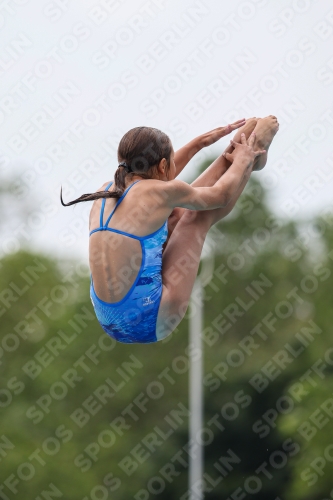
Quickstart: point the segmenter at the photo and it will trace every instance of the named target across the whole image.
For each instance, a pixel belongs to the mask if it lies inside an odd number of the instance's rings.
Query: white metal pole
[[[189,339],[196,354],[190,358],[189,381],[190,436],[189,463],[189,482],[190,500],[203,500],[202,484],[203,470],[203,448],[200,444],[200,432],[203,426],[203,388],[202,384],[203,370],[202,331],[203,321],[203,289],[201,279],[197,278],[194,285],[191,297],[191,310],[189,322]]]

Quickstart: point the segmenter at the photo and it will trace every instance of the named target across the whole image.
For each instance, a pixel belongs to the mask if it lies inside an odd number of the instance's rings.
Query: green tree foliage
[[[89,297],[89,274],[75,261],[56,261],[28,251],[21,251],[1,259],[0,290],[1,339],[0,360],[1,387],[0,392],[1,425],[0,442],[1,475],[0,498],[15,498],[118,499],[187,498],[188,464],[188,320],[191,310],[171,337],[157,344],[141,345],[118,345],[104,333],[96,320]],[[205,444],[205,500],[239,498],[302,500],[332,498],[333,430],[333,372],[331,287],[333,267],[333,221],[329,218],[299,224],[280,220],[270,212],[260,182],[253,180],[231,214],[212,229],[210,237],[216,242],[214,279],[204,288],[205,322],[202,336],[204,348],[205,430],[200,437]]]

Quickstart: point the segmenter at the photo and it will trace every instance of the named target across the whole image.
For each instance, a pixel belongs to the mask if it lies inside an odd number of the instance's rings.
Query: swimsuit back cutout
[[[105,265],[101,267],[103,274],[99,276],[109,289],[124,288],[124,269],[129,267],[128,262],[133,250],[129,238],[139,246],[141,254],[141,263],[139,271],[137,272],[139,265],[137,264],[130,288],[122,298],[116,302],[107,302],[102,300],[97,296],[94,286],[93,279],[91,274],[90,296],[98,319],[103,329],[111,336],[121,342],[129,343],[134,342],[147,343],[156,341],[156,322],[162,291],[162,246],[168,236],[167,221],[156,231],[145,236],[139,236],[117,229],[108,226],[115,211],[133,185],[141,180],[131,183],[118,200],[114,208],[103,225],[105,202],[103,197],[100,213],[100,226],[90,232],[90,236],[98,231],[108,231],[122,235],[120,247],[115,250],[111,249],[111,253],[116,252],[119,260],[117,271],[113,267],[113,273],[108,275],[105,269]],[[113,182],[110,182],[105,190],[109,189]],[[138,256],[136,248],[133,252]],[[123,276],[122,284],[119,276]],[[126,265],[124,260],[127,256]],[[120,264],[122,258],[123,265]]]

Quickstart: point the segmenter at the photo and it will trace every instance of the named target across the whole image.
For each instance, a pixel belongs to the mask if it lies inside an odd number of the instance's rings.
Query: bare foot
[[[270,146],[273,139],[279,128],[279,124],[276,117],[270,114],[269,116],[258,120],[254,131],[256,135],[256,138],[254,146],[254,150],[266,150],[266,153],[259,156],[254,162],[253,171],[257,171],[263,169],[266,164],[267,160],[267,152]]]
[[[236,142],[240,142],[242,132],[243,134],[244,132],[246,139],[247,139],[256,127],[258,120],[258,118],[254,117],[246,120],[246,122],[244,126],[238,129],[233,139]],[[232,149],[234,149],[233,146]]]
[[[254,117],[246,120],[246,122],[244,126],[238,129],[233,139],[236,142],[241,142],[241,134],[244,133],[246,138],[247,139],[248,139],[250,135],[254,130],[257,124],[258,119]],[[230,153],[234,150],[234,146],[230,145],[226,148],[225,152]],[[229,161],[225,159],[229,166],[232,164]]]

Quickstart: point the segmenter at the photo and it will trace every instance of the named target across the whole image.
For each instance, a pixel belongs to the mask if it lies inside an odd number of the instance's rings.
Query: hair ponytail
[[[62,197],[62,187],[60,191],[60,201],[63,206],[68,206],[85,201],[93,201],[102,198],[114,198],[119,199],[124,192],[126,186],[125,181],[127,177],[131,180],[135,174],[145,179],[150,179],[157,175],[157,166],[164,157],[167,161],[168,166],[170,166],[170,158],[172,147],[171,142],[168,136],[158,129],[147,127],[136,127],[125,134],[119,143],[118,152],[118,159],[120,163],[115,173],[114,180],[113,191],[100,191],[90,194],[84,194],[75,200],[65,204]]]
[[[108,191],[98,191],[94,193],[90,194],[84,194],[75,200],[68,203],[64,203],[62,196],[62,186],[60,192],[60,201],[63,206],[69,206],[80,202],[89,201],[93,201],[102,198],[115,198],[119,199],[122,195],[125,190],[125,184],[126,172],[124,167],[118,167],[115,174],[114,181],[114,189],[112,192]]]

